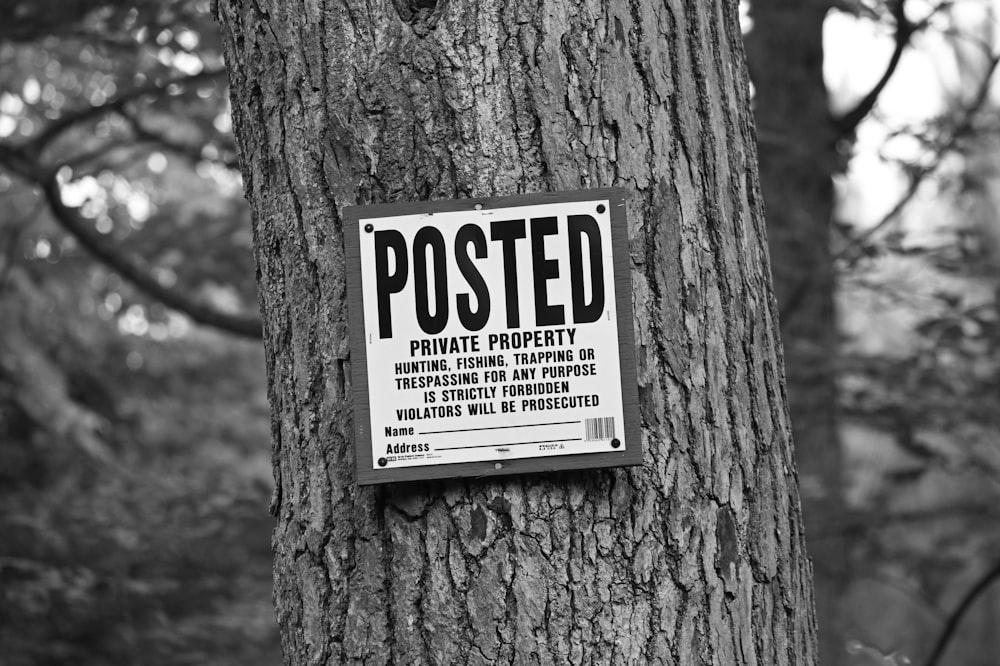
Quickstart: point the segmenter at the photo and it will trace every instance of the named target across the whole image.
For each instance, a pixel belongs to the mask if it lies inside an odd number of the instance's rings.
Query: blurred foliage
[[[194,325],[182,308],[203,309],[222,320],[252,320],[256,311],[249,220],[236,163],[219,42],[207,2],[31,1],[0,2],[0,277],[0,662],[5,666],[45,664],[272,664],[280,662],[270,591],[270,519],[265,510],[271,489],[268,419],[261,345]],[[180,309],[164,306],[160,297],[121,272],[122,266],[138,271],[155,287],[176,296]],[[97,261],[74,222],[112,253],[113,262]],[[46,192],[45,184],[55,183],[62,214]]]
[[[887,54],[896,31],[890,9],[921,25],[908,41],[898,69],[858,131],[858,142],[843,147],[847,171],[838,184],[839,199],[832,242],[839,275],[839,326],[842,332],[839,417],[846,462],[844,495],[851,515],[830,529],[847,530],[851,539],[850,584],[845,602],[855,641],[847,647],[855,663],[928,663],[933,647],[953,619],[960,620],[940,663],[988,666],[1000,660],[995,619],[1000,607],[1000,588],[994,580],[976,592],[984,595],[967,609],[961,602],[1000,562],[1000,245],[1000,87],[995,74],[1000,55],[996,2],[850,2],[832,16],[848,33],[872,34]]]

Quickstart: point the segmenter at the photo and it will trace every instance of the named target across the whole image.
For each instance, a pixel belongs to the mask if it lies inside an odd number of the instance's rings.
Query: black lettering
[[[486,256],[486,241],[484,233],[478,225],[467,224],[460,228],[456,235],[455,250],[457,265],[462,274],[475,294],[478,306],[476,312],[471,311],[469,294],[465,293],[457,295],[457,308],[460,321],[468,331],[479,331],[486,325],[490,311],[490,298],[488,288],[481,274],[468,254],[468,244],[473,243],[476,258],[482,258]]]
[[[602,245],[600,229],[595,219],[588,215],[570,215],[568,220],[570,272],[574,323],[590,323],[598,320],[603,312],[605,296]],[[590,275],[592,301],[588,304],[584,303],[582,253],[581,239],[584,234],[588,237],[591,277]]]
[[[504,267],[507,325],[508,328],[519,328],[519,305],[515,243],[517,239],[526,238],[524,219],[518,220],[496,221],[491,223],[491,240],[500,240],[502,244]]]
[[[407,280],[408,265],[405,240],[400,232],[393,230],[376,231],[374,236],[376,285],[379,325],[379,334],[382,339],[392,337],[392,329],[390,299],[391,294],[401,292]],[[388,251],[391,247],[395,260],[395,271],[389,275]]]
[[[546,259],[545,255],[544,240],[545,236],[554,235],[558,232],[556,217],[544,217],[531,219],[531,241],[535,310],[536,326],[543,326],[561,325],[565,323],[563,305],[549,305],[547,295],[547,281],[559,276],[558,261],[553,259]]]
[[[414,259],[413,264],[415,283],[415,294],[416,316],[421,329],[426,333],[432,335],[440,333],[447,323],[448,312],[447,270],[444,240],[440,231],[433,227],[423,227],[415,234],[413,250]],[[432,248],[435,298],[435,313],[431,316],[429,309],[426,251],[428,247]]]

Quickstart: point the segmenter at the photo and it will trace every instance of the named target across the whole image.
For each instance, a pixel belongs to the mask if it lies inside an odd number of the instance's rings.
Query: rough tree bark
[[[218,10],[231,70],[233,111],[253,219],[272,409],[275,474],[275,598],[286,663],[542,663],[813,664],[815,645],[810,568],[804,550],[761,208],[741,35],[734,2],[504,2],[483,0],[339,2],[221,0]],[[642,468],[479,481],[465,480],[358,489],[354,484],[341,208],[356,203],[504,194],[615,185],[630,188],[632,278],[645,461]]]
[[[846,540],[841,528],[844,511],[842,496],[842,453],[837,431],[836,358],[839,350],[834,305],[835,274],[830,249],[830,224],[834,204],[833,175],[838,171],[837,132],[830,114],[823,72],[823,25],[831,0],[753,0],[751,10],[755,26],[746,38],[747,54],[756,91],[754,104],[759,140],[760,175],[767,214],[767,227],[784,351],[789,409],[793,429],[807,541],[815,567],[814,578],[821,664],[836,666],[847,659],[845,631],[838,607],[846,585]]]

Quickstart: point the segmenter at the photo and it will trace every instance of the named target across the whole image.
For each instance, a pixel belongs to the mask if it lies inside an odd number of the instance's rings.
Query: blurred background
[[[224,65],[208,0],[0,0],[0,529],[0,664],[279,664],[280,655],[270,596],[270,451],[263,350],[259,340],[249,219],[232,138]],[[825,664],[1000,664],[1000,111],[998,5],[994,0],[759,0],[740,4],[754,90],[761,164],[809,548],[815,562]]]
[[[172,664],[277,665],[280,655],[271,597],[269,424],[263,353],[258,334],[250,225],[234,151],[221,49],[208,2],[33,1],[0,3],[0,361],[0,664]]]

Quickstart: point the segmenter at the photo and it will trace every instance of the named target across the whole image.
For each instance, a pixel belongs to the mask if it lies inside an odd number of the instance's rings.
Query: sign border
[[[344,207],[342,214],[345,256],[354,428],[355,479],[358,485],[364,485],[434,479],[494,476],[639,465],[643,462],[643,448],[639,424],[638,393],[634,338],[630,257],[626,208],[627,191],[622,188],[598,188],[594,189],[498,197],[383,204]],[[364,311],[361,279],[360,222],[365,219],[439,212],[474,211],[541,204],[601,200],[609,201],[619,347],[619,354],[626,450],[549,456],[505,460],[439,464],[388,469],[372,469],[369,381],[364,329]]]

